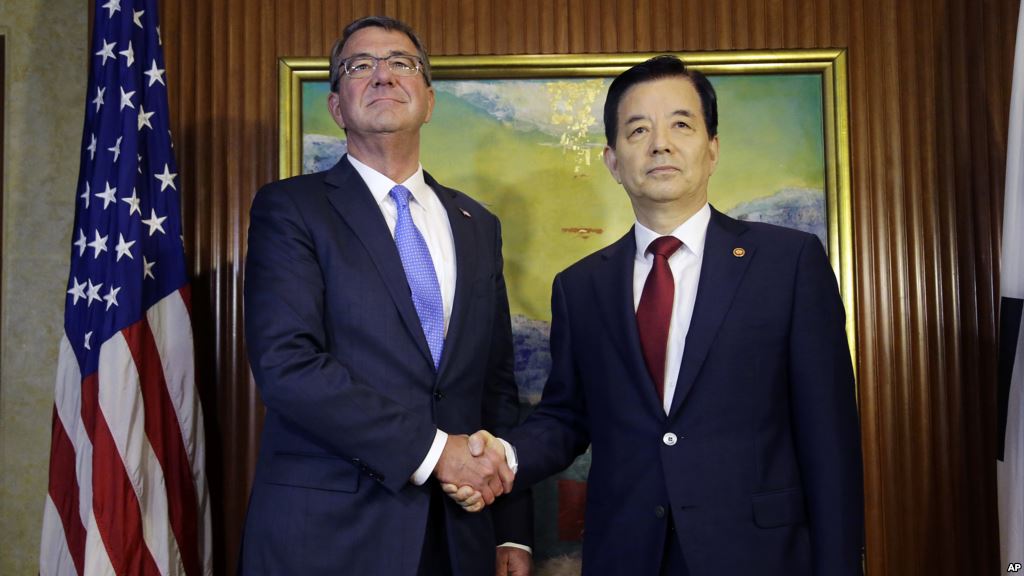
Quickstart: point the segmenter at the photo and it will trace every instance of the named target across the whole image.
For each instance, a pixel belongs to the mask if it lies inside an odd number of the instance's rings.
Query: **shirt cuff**
[[[510,542],[506,542],[499,545],[498,547],[508,547],[521,549],[526,551],[532,555],[532,548],[528,546]]]
[[[440,458],[448,438],[448,434],[443,431],[438,429],[430,449],[421,464],[416,470],[410,479],[411,483],[417,486],[423,485],[430,477]]]
[[[512,445],[503,439],[499,438],[498,439],[503,444],[505,451],[506,463],[513,474],[516,474],[518,470],[518,460],[516,452]]]

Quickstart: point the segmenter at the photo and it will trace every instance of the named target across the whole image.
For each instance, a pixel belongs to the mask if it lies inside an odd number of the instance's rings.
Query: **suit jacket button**
[[[657,505],[654,511],[656,518],[664,518],[665,516],[666,512],[665,508],[661,505]]]
[[[444,394],[443,393],[439,391],[435,391],[433,395],[434,399],[438,401],[442,400],[444,398]]]
[[[663,443],[668,446],[674,446],[677,442],[677,436],[673,433],[669,432],[664,434],[663,439]]]

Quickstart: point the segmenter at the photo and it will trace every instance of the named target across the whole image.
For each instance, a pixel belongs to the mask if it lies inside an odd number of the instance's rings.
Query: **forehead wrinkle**
[[[649,116],[645,114],[637,114],[629,117],[624,121],[624,125],[629,125],[633,123],[642,121],[649,120]]]
[[[637,114],[630,116],[622,123],[627,126],[634,123],[642,121],[649,120],[650,116],[647,114]],[[669,116],[681,116],[687,118],[695,118],[696,114],[692,111],[688,109],[677,109],[670,113]]]
[[[341,59],[346,60],[355,58],[370,57],[378,59],[385,59],[395,56],[418,57],[401,50],[392,50],[385,56],[377,56],[368,52],[361,52],[344,57]]]

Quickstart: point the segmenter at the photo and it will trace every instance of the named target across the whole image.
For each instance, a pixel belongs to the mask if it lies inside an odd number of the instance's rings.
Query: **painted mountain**
[[[771,223],[815,234],[827,249],[827,228],[826,197],[821,189],[787,188],[768,196],[739,204],[727,213],[738,220]]]

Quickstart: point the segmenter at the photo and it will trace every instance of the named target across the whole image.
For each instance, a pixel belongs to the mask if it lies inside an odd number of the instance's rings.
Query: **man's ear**
[[[433,86],[428,86],[427,89],[428,98],[427,105],[427,109],[424,121],[424,124],[429,123],[435,104],[435,91]]]
[[[338,93],[333,91],[329,93],[327,100],[327,105],[329,113],[339,127],[344,130],[345,126],[344,118],[342,113],[341,98]]]
[[[617,183],[621,184],[621,180],[618,169],[616,154],[614,148],[606,145],[603,151],[603,159],[606,166]]]
[[[713,174],[717,166],[719,158],[719,139],[717,133],[709,143],[708,152],[711,165],[711,174]]]

